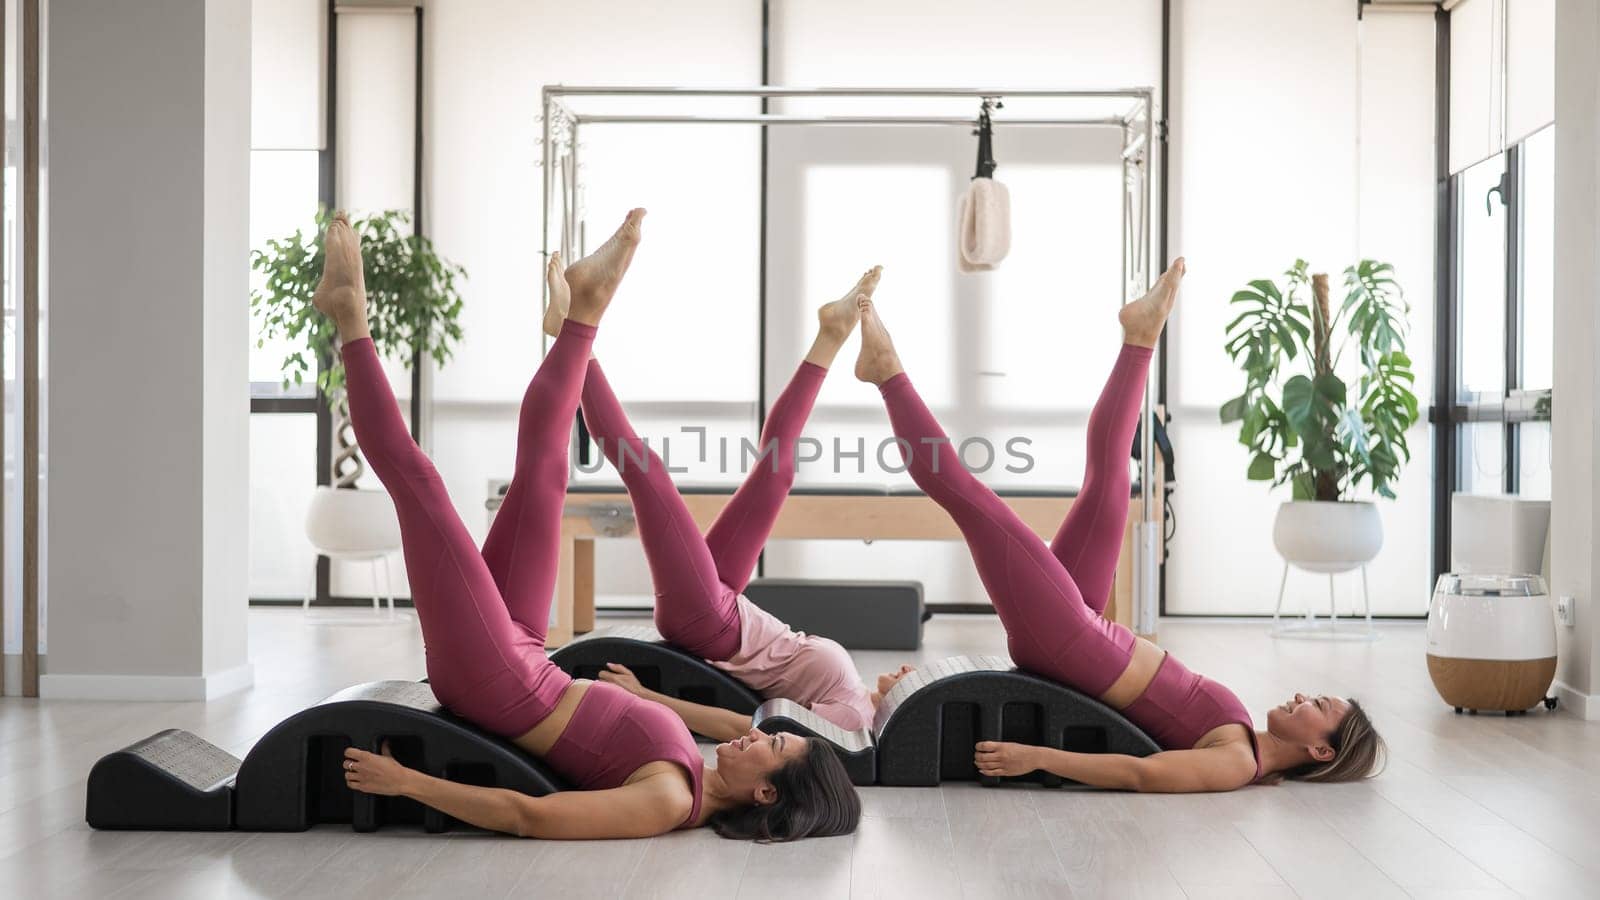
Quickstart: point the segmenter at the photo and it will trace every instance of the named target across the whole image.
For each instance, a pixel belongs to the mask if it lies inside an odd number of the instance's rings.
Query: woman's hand
[[[975,745],[975,762],[980,774],[988,776],[1016,776],[1025,775],[1040,768],[1036,753],[1040,748],[1027,745],[1007,742],[983,741]]]
[[[381,755],[353,747],[346,748],[342,765],[347,786],[353,790],[376,795],[395,796],[403,793],[414,772],[394,759],[389,743],[385,741],[381,748]]]
[[[607,671],[603,671],[598,674],[599,679],[622,688],[635,696],[643,697],[647,696],[647,692],[629,668],[617,663],[611,662],[606,664]]]

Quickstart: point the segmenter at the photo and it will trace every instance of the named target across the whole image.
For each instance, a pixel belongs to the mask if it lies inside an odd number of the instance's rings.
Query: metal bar
[[[966,97],[1091,99],[1096,98],[1137,98],[1149,96],[1154,90],[1149,87],[1137,87],[1085,90],[1067,90],[1020,88],[1004,89],[956,88],[858,87],[808,87],[774,86],[735,87],[585,86],[556,84],[545,86],[551,96],[707,96],[784,98],[807,97]]]
[[[1131,125],[1139,119],[1141,115],[1154,116],[1154,92],[1145,92],[1133,109],[1123,117],[1124,123]]]
[[[1125,161],[1137,155],[1146,145],[1146,140],[1143,134],[1138,135],[1131,143],[1126,141],[1127,125],[1124,124],[1124,135],[1125,147],[1122,153],[1122,157]]]
[[[1129,195],[1131,181],[1130,160],[1125,151],[1121,159],[1121,170],[1123,199],[1120,209],[1123,221],[1120,231],[1122,252],[1121,269],[1121,300],[1124,305],[1131,300],[1129,288],[1131,282],[1130,259],[1131,252],[1130,243],[1130,230],[1127,222],[1130,205]],[[1123,145],[1127,147],[1129,130],[1128,126],[1123,125]]]
[[[541,140],[541,230],[538,257],[541,262],[541,275],[549,255],[550,202],[553,162],[551,158],[551,119],[553,112],[553,99],[548,86],[542,91]],[[539,308],[542,313],[549,301],[548,285],[544,277],[538,277],[540,300]],[[547,344],[546,338],[541,336],[541,344]]]
[[[39,346],[40,191],[41,174],[40,125],[42,99],[41,44],[42,15],[41,0],[21,0],[21,101],[23,169],[21,175],[22,276],[20,353],[23,421],[20,489],[23,503],[21,644],[22,648],[20,693],[27,698],[39,696],[40,550],[40,388],[39,375],[41,350]]]
[[[1520,394],[1516,397],[1488,402],[1476,402],[1456,403],[1443,407],[1430,409],[1428,419],[1431,423],[1457,425],[1472,423],[1499,423],[1518,424],[1546,420],[1535,409],[1539,394]]]
[[[762,125],[759,136],[758,207],[759,224],[758,245],[758,331],[756,338],[758,351],[757,370],[757,440],[765,427],[767,410],[767,323],[769,298],[767,289],[769,133],[767,127]],[[762,11],[760,76],[763,87],[770,82],[771,15],[770,0],[762,0]],[[765,548],[757,557],[756,577],[765,577]],[[763,95],[760,99],[760,114],[764,118],[770,115],[770,97]]]
[[[583,234],[586,226],[580,217],[577,197],[582,178],[579,155],[579,127],[575,122],[572,127],[569,153],[572,176],[569,184],[563,179],[563,193],[570,189],[574,197],[569,210],[564,210],[561,251],[565,265],[585,255],[586,245]],[[591,436],[581,409],[574,411],[575,425],[575,451],[572,457],[578,466],[587,466],[592,462]]]
[[[722,115],[680,115],[598,114],[594,115],[575,115],[574,121],[586,124],[697,124],[814,125],[863,125],[886,126],[909,125],[954,125],[973,127],[977,118],[953,117],[812,116],[776,114],[750,116]],[[1100,127],[1117,127],[1125,123],[1118,116],[1080,119],[1033,118],[995,120],[995,126]]]
[[[1161,103],[1160,118],[1155,127],[1155,138],[1159,151],[1159,166],[1158,178],[1160,231],[1157,238],[1156,257],[1164,268],[1170,263],[1169,242],[1168,160],[1170,144],[1169,124],[1172,105],[1170,86],[1171,54],[1171,12],[1172,0],[1162,0],[1160,99]],[[1169,345],[1164,336],[1158,343],[1154,360],[1156,375],[1156,401],[1159,408],[1170,409],[1167,374]],[[1164,560],[1159,572],[1158,597],[1158,616],[1167,615],[1166,574]],[[1162,505],[1163,546],[1165,543],[1165,496],[1163,488]],[[1155,120],[1156,110],[1152,100],[1149,116]]]
[[[1136,544],[1136,552],[1145,556],[1136,559],[1137,571],[1134,587],[1134,632],[1154,635],[1157,624],[1158,593],[1157,586],[1162,560],[1158,554],[1163,536],[1164,486],[1157,492],[1154,435],[1154,379],[1146,378],[1142,408],[1141,451],[1141,488],[1144,511],[1141,541]],[[1147,110],[1143,124],[1145,158],[1139,163],[1140,189],[1139,231],[1135,236],[1139,241],[1136,262],[1142,270],[1141,288],[1148,292],[1151,283],[1150,154],[1153,132],[1153,110]]]

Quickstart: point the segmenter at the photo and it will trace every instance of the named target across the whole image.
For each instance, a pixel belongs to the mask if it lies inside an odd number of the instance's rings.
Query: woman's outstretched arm
[[[720,742],[734,740],[747,734],[754,726],[753,717],[718,707],[700,704],[659,693],[642,686],[632,671],[617,663],[607,663],[608,670],[599,673],[600,680],[617,685],[639,697],[662,704],[679,716],[691,732]]]
[[[1087,754],[1016,743],[987,741],[976,744],[975,763],[983,775],[1014,776],[1042,770],[1089,786],[1142,792],[1175,793],[1230,791],[1249,784],[1256,772],[1254,757],[1247,745],[1228,745],[1201,749],[1164,751],[1144,758],[1121,754]]]
[[[682,776],[659,774],[616,788],[594,791],[568,791],[536,797],[505,789],[467,785],[434,777],[397,763],[389,753],[377,754],[349,747],[346,752],[346,781],[352,789],[374,794],[407,797],[477,827],[524,837],[568,840],[648,837],[670,832],[683,823],[693,807],[692,790]]]

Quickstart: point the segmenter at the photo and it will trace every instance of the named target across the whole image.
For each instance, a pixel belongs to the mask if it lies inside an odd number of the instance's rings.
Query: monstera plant
[[[1406,433],[1419,417],[1418,400],[1411,390],[1415,379],[1405,348],[1408,306],[1388,264],[1365,259],[1344,271],[1346,296],[1336,310],[1330,307],[1326,275],[1309,275],[1306,261],[1300,259],[1284,274],[1284,288],[1270,280],[1254,280],[1230,301],[1241,311],[1227,327],[1227,352],[1245,373],[1245,390],[1220,408],[1223,423],[1240,422],[1239,441],[1251,450],[1248,478],[1290,485],[1295,500],[1337,501],[1348,498],[1363,482],[1377,495],[1393,499],[1392,485],[1410,454]]]
[[[1344,271],[1345,297],[1336,307],[1330,301],[1327,275],[1309,273],[1307,262],[1299,260],[1283,274],[1283,283],[1256,279],[1231,297],[1238,314],[1227,326],[1226,351],[1246,376],[1243,392],[1220,407],[1221,421],[1239,424],[1239,442],[1249,449],[1248,479],[1290,486],[1293,500],[1280,506],[1273,538],[1285,561],[1314,571],[1331,573],[1365,566],[1382,547],[1382,529],[1375,505],[1351,499],[1363,486],[1380,497],[1394,498],[1393,486],[1410,455],[1406,432],[1420,416],[1411,361],[1405,351],[1408,307],[1391,265],[1366,258]]]

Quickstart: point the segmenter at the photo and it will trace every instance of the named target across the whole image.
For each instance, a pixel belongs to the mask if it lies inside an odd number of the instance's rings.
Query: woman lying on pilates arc
[[[743,595],[797,473],[797,443],[832,361],[857,324],[861,305],[876,290],[882,267],[867,270],[843,296],[818,308],[818,330],[807,355],[769,410],[760,438],[761,455],[706,534],[702,535],[661,458],[635,434],[597,359],[590,357],[580,405],[588,429],[626,485],[655,590],[654,622],[666,641],[709,662],[763,696],[793,700],[847,731],[871,727],[880,695],[863,684],[848,651],[832,640],[795,631]],[[733,740],[753,728],[752,716],[650,691],[622,664],[613,663],[599,677],[640,697],[662,703],[678,714],[692,731],[716,740]],[[558,335],[570,302],[570,289],[558,258],[553,256],[546,273],[550,299],[545,321],[546,334]],[[888,687],[905,670],[879,680]]]
[[[641,837],[708,824],[725,837],[777,841],[852,832],[860,819],[860,802],[839,760],[822,742],[752,730],[716,747],[716,766],[706,766],[686,726],[670,710],[609,684],[572,679],[547,659],[544,646],[557,569],[561,518],[568,472],[567,441],[597,327],[638,245],[643,210],[634,210],[606,245],[565,272],[572,296],[570,313],[525,393],[520,412],[514,477],[480,554],[458,516],[438,473],[408,433],[369,335],[360,243],[341,213],[324,233],[325,269],[313,301],[339,328],[351,419],[364,455],[395,503],[415,606],[423,633],[431,686],[441,703],[462,717],[507,738],[581,789],[536,798],[511,791],[454,783],[404,767],[390,755],[349,748],[343,764],[348,787],[373,794],[406,796],[473,825],[530,837],[570,839]]]
[[[1325,782],[1352,781],[1373,775],[1385,747],[1364,710],[1354,699],[1297,694],[1268,713],[1266,731],[1258,733],[1240,699],[1222,685],[1194,673],[1162,649],[1102,616],[1119,554],[1130,487],[1127,455],[1139,418],[1149,360],[1173,304],[1186,266],[1179,258],[1145,297],[1121,308],[1124,346],[1089,420],[1087,463],[1083,486],[1053,542],[1047,547],[999,498],[968,471],[907,378],[884,325],[870,301],[862,303],[862,346],[856,376],[878,386],[914,482],[950,514],[964,535],[982,581],[1007,632],[1011,658],[1021,668],[1101,699],[1147,733],[1165,751],[1143,758],[1117,754],[1085,754],[1013,743],[985,741],[975,745],[975,762],[981,775],[1014,776],[1042,770],[1091,786],[1151,792],[1224,791],[1285,778]],[[899,676],[884,676],[885,692],[909,667]]]

